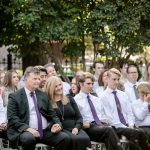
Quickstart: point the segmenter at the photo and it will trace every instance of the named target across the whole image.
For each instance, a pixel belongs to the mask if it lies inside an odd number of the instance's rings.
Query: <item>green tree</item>
[[[3,21],[1,33],[1,43],[7,45],[11,44],[16,46],[12,48],[12,52],[20,52],[20,55],[23,59],[24,68],[31,64],[31,65],[44,64],[45,56],[42,60],[42,56],[47,53],[53,48],[56,43],[52,41],[57,41],[57,43],[63,43],[64,39],[71,38],[72,34],[77,33],[70,28],[74,28],[74,24],[70,22],[74,20],[69,18],[73,17],[71,15],[72,11],[68,12],[69,7],[69,3],[65,5],[63,1],[50,0],[44,1],[46,0],[35,1],[29,0],[14,0],[5,2],[4,0],[1,3],[1,11],[3,15],[2,21]],[[58,1],[59,3],[61,5],[58,5]]]
[[[45,55],[49,55],[51,57],[61,66],[62,62],[61,58],[61,49],[66,41],[79,41],[81,47],[83,68],[85,71],[85,49],[86,51],[85,37],[91,36],[95,54],[95,59],[98,52],[101,56],[105,56],[106,60],[111,59],[113,65],[117,63],[128,60],[131,54],[136,54],[143,51],[143,47],[150,44],[149,40],[150,30],[149,26],[150,22],[150,4],[149,0],[101,0],[53,0],[1,0],[0,5],[1,20],[0,29],[0,44],[11,45],[11,44],[16,47],[11,50],[14,52],[19,52],[23,60],[24,68],[29,65],[44,64],[47,60]],[[67,51],[72,51],[72,49],[67,49]],[[71,52],[67,52],[67,54],[71,54]],[[60,58],[56,60],[59,55]],[[57,53],[55,52],[57,47]]]
[[[98,52],[101,56],[105,56],[106,58],[107,65],[113,66],[128,60],[130,56],[139,53],[143,51],[143,46],[148,45],[150,44],[149,37],[150,25],[149,27],[150,21],[149,17],[150,11],[150,2],[146,0],[139,1],[137,0],[131,1],[133,0],[126,0],[128,1],[120,0],[105,0],[103,1],[92,1],[91,5],[89,7],[90,13],[88,23],[88,32],[92,37],[92,41],[94,46],[95,56]],[[110,58],[111,60],[111,64],[108,64],[109,60]]]
[[[74,69],[73,64],[75,63],[76,64],[76,68],[77,70],[77,65],[79,57],[82,55],[82,51],[84,48],[83,46],[82,48],[82,43],[81,42],[71,41],[69,43],[68,41],[64,47],[63,46],[62,53],[63,53],[65,57],[69,58],[71,63],[71,70],[73,70]]]

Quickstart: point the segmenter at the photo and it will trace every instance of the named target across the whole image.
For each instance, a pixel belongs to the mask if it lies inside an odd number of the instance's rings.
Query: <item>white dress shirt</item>
[[[135,117],[135,125],[138,126],[150,126],[150,113],[148,107],[148,102],[143,102],[140,98],[139,100],[132,103],[132,107],[133,113]]]
[[[90,122],[94,121],[94,119],[92,114],[91,109],[88,102],[87,95],[87,94],[80,91],[74,98],[77,104],[81,114],[83,118],[83,121],[87,123],[91,123]],[[95,108],[97,114],[100,121],[106,120],[106,115],[104,114],[104,110],[100,99],[98,97],[92,96],[94,95],[89,94],[89,96]]]
[[[33,100],[30,94],[32,92],[30,91],[25,87],[25,91],[27,96],[29,107],[29,115],[30,113],[29,125],[30,127],[36,130],[38,129],[38,121],[36,112]],[[42,115],[41,113],[42,121],[42,126],[44,130],[48,125],[48,123],[46,119],[44,119],[46,118],[42,116]],[[35,95],[36,97],[36,94]]]
[[[102,97],[101,96],[103,93],[105,89],[104,90],[104,86],[101,86],[97,87],[97,89],[95,91],[98,97]]]
[[[135,84],[132,83],[128,81],[124,84],[125,89],[125,93],[128,95],[130,103],[135,102],[133,101],[137,101],[135,94],[134,89],[133,87],[135,87],[133,86],[138,84],[138,82]]]
[[[63,84],[63,94],[65,95],[69,94],[69,91],[71,87],[70,86],[67,82],[62,82]]]
[[[99,86],[99,85],[98,81],[95,81],[93,85],[93,91],[96,92],[96,90]]]
[[[7,122],[7,118],[6,107],[3,106],[3,101],[1,95],[0,97],[0,125],[2,123],[6,123]]]
[[[104,106],[104,110],[106,114],[109,121],[110,125],[117,127],[126,127],[125,125],[121,123],[119,118],[117,109],[115,100],[114,95],[112,92],[114,91],[108,87],[107,87],[102,96],[101,95],[101,100]],[[119,90],[115,90],[118,98],[120,102],[121,107],[123,115],[125,119],[127,124],[130,126],[134,126],[134,119],[131,107],[131,103],[130,105],[127,95],[126,96],[125,92]]]

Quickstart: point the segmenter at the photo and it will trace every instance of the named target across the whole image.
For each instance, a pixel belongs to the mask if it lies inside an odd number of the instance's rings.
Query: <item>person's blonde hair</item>
[[[50,99],[51,105],[52,103],[53,108],[56,108],[57,106],[55,100],[54,101],[55,95],[55,88],[58,81],[60,81],[62,85],[62,81],[59,77],[55,76],[52,76],[48,78],[45,84],[44,89],[44,90],[48,95]],[[65,96],[62,94],[61,96],[61,100],[64,106],[65,105],[69,102],[69,99]]]
[[[78,78],[78,82],[82,82],[81,83],[85,82],[86,79],[89,78],[94,82],[95,80],[93,74],[92,74],[89,72],[85,72],[80,76]]]
[[[118,75],[120,78],[121,74],[119,70],[115,68],[112,68],[108,70],[108,77],[112,76],[111,75],[111,73]]]
[[[137,86],[137,90],[142,93],[146,94],[150,93],[150,84],[147,82],[142,82]]]

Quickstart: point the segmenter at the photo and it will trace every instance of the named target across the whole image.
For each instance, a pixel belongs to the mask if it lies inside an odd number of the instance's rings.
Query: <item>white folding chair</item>
[[[47,150],[49,146],[41,143],[37,143],[35,149],[36,150]]]
[[[39,143],[37,143],[35,149],[36,150],[48,150],[48,148],[49,146],[45,144]],[[22,148],[23,147],[19,146],[19,150],[22,150]]]
[[[103,143],[92,141],[91,140],[91,144],[92,150],[106,150],[105,144]]]
[[[129,141],[126,139],[120,139],[121,147],[122,145],[123,150],[129,150]]]
[[[0,137],[0,150],[3,150],[4,147],[3,146],[2,139]]]
[[[3,141],[3,140],[4,139],[0,138],[0,150],[11,150],[9,147],[9,142],[6,146],[6,148],[4,148]]]

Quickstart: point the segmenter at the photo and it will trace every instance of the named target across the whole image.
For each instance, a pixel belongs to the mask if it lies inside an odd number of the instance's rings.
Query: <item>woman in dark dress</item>
[[[69,146],[68,150],[86,150],[86,148],[91,146],[90,139],[86,133],[82,130],[82,126],[83,122],[81,115],[75,102],[73,98],[69,96],[68,97],[63,95],[63,88],[61,79],[55,76],[48,78],[44,88],[50,99],[53,107],[56,112],[62,123],[63,128],[64,132],[65,132],[70,136],[71,140],[70,146]]]

